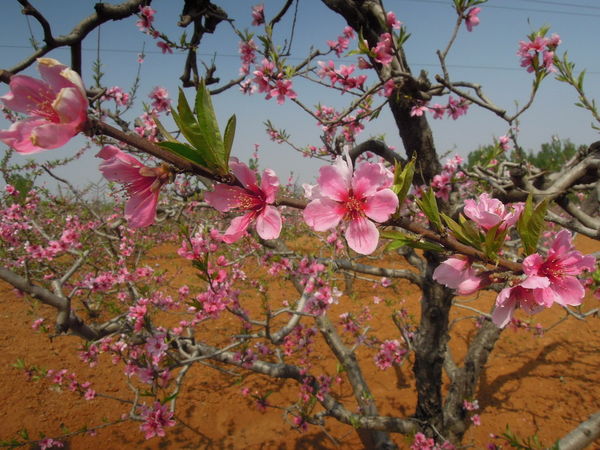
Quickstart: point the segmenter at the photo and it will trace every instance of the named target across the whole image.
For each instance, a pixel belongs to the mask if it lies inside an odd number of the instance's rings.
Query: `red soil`
[[[548,446],[600,409],[600,342],[599,319],[595,317],[582,322],[569,318],[540,338],[524,330],[505,330],[487,365],[478,395],[482,425],[468,430],[463,443],[484,449],[491,433],[502,433],[508,424],[514,433],[522,437],[537,434],[543,445]],[[292,429],[282,416],[282,410],[270,408],[265,412],[259,412],[249,399],[240,395],[241,386],[247,386],[260,392],[275,391],[267,400],[274,405],[286,405],[285,399],[296,400],[297,390],[292,382],[272,382],[258,375],[250,375],[240,384],[239,378],[225,376],[210,367],[196,366],[189,371],[185,388],[178,401],[177,416],[181,423],[167,431],[166,437],[145,441],[137,422],[126,422],[100,429],[95,436],[80,434],[66,440],[66,447],[74,449],[179,449],[192,448],[215,449],[249,449],[362,448],[352,428],[329,420],[323,428],[313,426],[302,434]],[[53,321],[52,310],[41,305],[26,302],[4,284],[0,286],[0,399],[0,442],[17,438],[19,430],[27,429],[31,440],[39,439],[41,435],[60,438],[61,434],[118,420],[128,409],[128,405],[102,397],[88,402],[68,390],[55,391],[47,380],[28,381],[23,371],[12,366],[20,358],[30,365],[56,370],[66,368],[77,373],[79,381],[90,380],[96,392],[115,397],[129,398],[121,366],[113,366],[106,358],[95,368],[89,368],[78,360],[76,350],[82,341],[72,336],[49,339],[47,334],[31,332],[31,322],[41,316]],[[333,321],[345,307],[359,311],[363,304],[370,304],[374,319],[370,323],[378,336],[395,336],[390,316],[392,309],[384,304],[373,305],[373,294],[389,299],[404,298],[409,311],[418,315],[418,293],[407,284],[399,283],[394,287],[396,294],[382,288],[374,289],[372,283],[357,280],[352,298],[344,296],[331,316]],[[364,367],[381,414],[410,415],[414,408],[415,396],[409,366],[383,372],[367,361]],[[456,358],[460,359],[473,328],[470,321],[461,321],[456,327],[450,344]],[[536,317],[534,321],[549,325],[565,315],[561,309],[553,308]],[[276,296],[289,295],[289,286],[274,282],[269,292]],[[600,243],[587,240],[579,240],[588,252],[600,250]],[[493,299],[482,295],[476,306],[484,311]],[[599,306],[598,300],[589,298],[584,305],[584,311]],[[372,359],[373,351],[359,350],[358,355],[364,359]],[[348,383],[342,383],[335,392],[349,394]],[[394,438],[401,448],[409,447],[404,437]],[[456,317],[469,315],[470,311],[454,308]],[[180,276],[190,275],[187,268]]]

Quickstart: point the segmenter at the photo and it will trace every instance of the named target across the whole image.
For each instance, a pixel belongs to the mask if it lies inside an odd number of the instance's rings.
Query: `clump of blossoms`
[[[316,231],[326,231],[337,226],[341,221],[345,223],[345,237],[350,248],[361,254],[370,254],[377,248],[379,233],[374,222],[386,222],[398,208],[398,198],[390,188],[393,182],[393,174],[381,164],[363,163],[354,171],[350,157],[346,151],[345,158],[338,157],[333,165],[320,168],[317,186],[305,186],[305,192],[311,201],[302,212],[305,222]]]
[[[556,303],[562,306],[575,306],[580,305],[585,294],[584,283],[575,277],[586,271],[594,272],[596,260],[593,255],[583,255],[574,249],[571,233],[567,230],[561,230],[557,235],[545,258],[539,254],[535,253],[526,257],[523,262],[523,270],[526,278],[517,285],[503,289],[496,299],[496,304],[492,317],[494,323],[499,327],[504,327],[509,323],[516,308],[520,307],[529,313],[533,314]]]
[[[527,71],[531,73],[542,70],[548,73],[556,71],[554,64],[554,53],[557,47],[561,42],[560,35],[554,34],[548,38],[543,36],[544,33],[535,33],[529,36],[529,41],[520,41],[517,54],[521,59],[521,67],[525,67]]]
[[[276,98],[278,103],[283,105],[286,97],[294,99],[298,96],[292,88],[292,82],[290,79],[286,79],[284,73],[276,69],[275,64],[267,59],[263,59],[261,66],[253,72],[254,77],[253,81],[257,86],[258,91],[262,93],[266,93],[265,99],[269,100],[274,97]]]
[[[28,114],[29,118],[13,123],[8,130],[0,130],[0,140],[20,153],[28,154],[61,147],[82,130],[87,120],[88,101],[83,83],[79,75],[72,69],[51,58],[38,58],[38,68],[43,80],[39,80],[25,75],[16,75],[11,77],[9,93],[0,98],[6,107],[15,111]]]
[[[106,160],[98,167],[106,179],[124,184],[130,197],[126,204],[125,211],[125,217],[132,228],[146,227],[154,223],[159,194],[161,187],[172,179],[172,174],[169,168],[165,165],[153,168],[144,165],[133,156],[125,153],[113,145],[105,145],[96,156]]]
[[[227,212],[231,210],[238,210],[245,211],[244,215],[234,218],[229,227],[222,236],[222,240],[227,243],[232,243],[237,241],[245,234],[248,227],[252,222],[256,222],[256,231],[262,239],[276,239],[281,232],[282,222],[281,216],[277,208],[271,205],[275,202],[279,181],[274,171],[270,169],[265,169],[262,174],[260,187],[257,183],[256,174],[243,163],[239,162],[236,158],[231,158],[230,169],[243,186],[232,186],[221,183],[216,184],[213,191],[205,194],[205,200],[209,205],[222,212]]]

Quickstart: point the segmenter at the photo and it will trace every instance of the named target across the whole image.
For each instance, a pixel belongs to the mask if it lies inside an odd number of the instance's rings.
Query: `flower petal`
[[[379,233],[374,223],[364,217],[362,217],[351,221],[346,230],[345,235],[349,247],[358,253],[367,255],[372,253],[376,249],[379,238]]]
[[[265,202],[268,204],[272,204],[275,200],[277,192],[279,185],[279,180],[276,174],[273,170],[269,169],[265,169],[262,174],[261,183],[261,189],[265,196]]]
[[[252,211],[244,215],[234,218],[225,233],[221,236],[222,240],[226,243],[233,243],[239,240],[245,233],[248,227],[257,214]]]
[[[366,199],[364,206],[364,213],[371,219],[377,222],[384,222],[389,219],[391,215],[395,212],[398,206],[398,196],[390,189],[383,189],[375,193]]]
[[[237,158],[231,158],[229,165],[230,169],[236,177],[242,184],[246,188],[257,188],[257,182],[255,172],[250,169],[247,165],[243,163],[238,161]]]
[[[566,276],[553,281],[551,288],[555,293],[555,297],[554,301],[559,304],[565,306],[569,305],[573,306],[580,305],[585,294],[585,290],[580,281],[576,278],[572,276]]]
[[[205,201],[211,206],[221,212],[226,212],[231,210],[240,206],[240,199],[246,195],[246,190],[237,186],[231,186],[220,183],[214,186],[214,191],[205,193]]]
[[[324,231],[336,227],[343,217],[345,212],[342,205],[334,201],[327,198],[320,198],[310,202],[303,211],[303,216],[306,223],[316,231]]]
[[[319,176],[317,181],[321,195],[325,196],[335,201],[342,202],[348,198],[348,193],[351,187],[351,172],[349,175],[345,169],[335,166],[324,166],[319,169]]]
[[[259,236],[264,239],[275,239],[279,237],[282,226],[282,219],[278,209],[272,206],[268,206],[257,216],[256,226],[256,230]]]
[[[66,144],[77,132],[71,123],[53,123],[47,122],[33,129],[30,138],[33,144],[45,149],[51,149],[58,148]]]
[[[138,192],[130,197],[126,204],[125,211],[125,216],[131,228],[139,228],[148,226],[154,224],[159,193],[158,189],[154,192],[149,187],[143,191]]]
[[[376,192],[389,186],[384,185],[388,182],[389,178],[385,172],[390,172],[378,164],[370,163],[367,162],[360,165],[356,170],[352,178],[352,187],[354,195],[359,198],[371,197]]]
[[[50,86],[43,81],[24,75],[14,75],[10,81],[10,91],[5,95],[0,98],[6,107],[18,112],[29,114],[38,110],[41,103],[50,102],[54,99],[55,95]]]
[[[495,325],[500,328],[504,328],[510,321],[516,306],[516,298],[510,294],[513,288],[505,288],[497,295],[496,304],[492,316],[492,320]]]
[[[38,127],[47,123],[46,120],[42,119],[34,118],[16,122],[11,125],[8,130],[0,130],[0,141],[13,148],[18,152],[24,154],[31,154],[46,150],[46,148],[43,148],[33,143],[31,137],[33,130]]]

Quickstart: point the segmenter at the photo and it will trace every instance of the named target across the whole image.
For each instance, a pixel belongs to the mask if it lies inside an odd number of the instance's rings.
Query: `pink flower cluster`
[[[130,197],[125,206],[125,217],[132,228],[146,227],[154,223],[159,193],[162,186],[170,180],[171,174],[170,170],[164,165],[153,168],[144,165],[133,156],[125,153],[113,145],[105,145],[96,156],[105,160],[99,167],[105,178],[111,181],[115,181],[123,184]]]
[[[441,119],[445,114],[455,120],[468,112],[469,103],[468,100],[461,98],[457,101],[454,97],[449,96],[447,105],[436,104],[429,106],[428,102],[417,102],[411,109],[410,115],[414,117],[420,117],[426,112],[433,112],[433,119]]]
[[[292,99],[298,97],[292,87],[292,82],[290,79],[286,79],[284,73],[277,70],[276,72],[274,63],[266,59],[263,59],[261,67],[253,72],[254,77],[253,81],[257,86],[259,92],[266,93],[266,100],[276,97],[279,104],[284,104],[286,97]]]
[[[468,31],[471,32],[475,26],[479,25],[480,21],[478,15],[481,11],[481,8],[477,7],[474,7],[470,9],[469,10],[465,16],[465,25]]]
[[[319,77],[324,78],[329,78],[333,88],[338,82],[342,88],[342,93],[352,89],[360,89],[362,90],[367,77],[366,75],[360,75],[356,77],[351,76],[355,70],[355,65],[346,66],[341,64],[337,70],[333,61],[331,59],[326,63],[322,61],[317,62],[321,69],[318,72]]]
[[[152,107],[152,112],[161,112],[165,111],[168,113],[170,106],[170,101],[168,91],[163,87],[158,86],[153,89],[149,95],[149,97],[152,101],[151,105]]]
[[[164,428],[174,426],[176,422],[173,419],[173,412],[168,409],[167,405],[163,405],[159,402],[155,401],[152,407],[142,406],[140,415],[145,422],[139,427],[145,434],[145,439],[150,439],[156,436],[164,437],[165,433]]]
[[[262,174],[260,187],[258,186],[255,172],[251,170],[243,163],[239,162],[236,157],[231,159],[230,169],[243,186],[232,186],[220,183],[216,184],[213,191],[205,194],[205,201],[220,212],[227,212],[233,209],[245,211],[245,215],[234,218],[222,238],[224,242],[231,243],[238,241],[245,234],[248,227],[252,222],[256,222],[256,231],[262,239],[275,239],[279,236],[282,225],[282,220],[279,211],[272,205],[276,199],[279,181],[274,171],[270,169],[265,169]]]
[[[398,340],[386,340],[381,344],[378,352],[375,357],[375,364],[380,370],[384,370],[393,366],[400,364],[408,352],[406,348],[402,347]]]
[[[496,300],[496,304],[492,317],[494,323],[499,327],[504,327],[509,323],[516,308],[520,307],[530,314],[533,314],[556,303],[562,306],[575,306],[581,304],[585,291],[584,284],[575,277],[585,271],[594,271],[596,263],[595,257],[591,255],[583,255],[574,249],[571,241],[572,237],[568,230],[561,230],[557,235],[545,258],[536,253],[526,257],[523,262],[523,270],[526,277],[519,284],[505,288],[500,292]]]
[[[29,118],[13,123],[8,130],[0,130],[0,140],[20,153],[29,154],[60,147],[64,145],[84,128],[87,118],[88,102],[85,89],[79,75],[70,68],[51,58],[38,58],[38,68],[43,80],[39,80],[23,75],[12,76],[10,82],[10,92],[0,98],[6,107],[18,112],[28,114]]]
[[[250,65],[255,63],[257,46],[253,39],[249,39],[248,41],[241,41],[239,44],[239,49],[240,57],[242,61],[242,65],[240,69],[240,74],[245,75],[249,74],[250,70]]]
[[[343,34],[339,36],[336,41],[330,41],[332,40],[327,41],[328,46],[329,44],[330,49],[334,51],[337,57],[341,57],[343,53],[349,46],[350,39],[354,38],[355,34],[354,30],[350,26],[346,26],[343,30]]]
[[[482,193],[477,200],[469,199],[465,200],[464,207],[464,214],[486,231],[498,225],[498,230],[504,230],[515,225],[520,217],[524,207],[524,203],[517,203],[513,204],[511,209],[507,208],[500,200],[492,198],[488,193]]]
[[[525,67],[529,73],[540,70],[545,70],[547,73],[556,71],[554,64],[554,53],[557,47],[561,42],[560,35],[554,34],[549,38],[539,35],[535,36],[531,36],[529,41],[520,41],[517,54],[521,59],[521,67]]]
[[[392,61],[394,54],[392,35],[389,33],[383,33],[379,38],[377,45],[372,49],[374,56],[374,60],[385,66],[389,65]]]
[[[411,450],[455,450],[456,448],[454,445],[447,441],[446,441],[440,445],[436,444],[433,438],[427,438],[424,434],[419,432],[415,434],[413,442],[410,447]]]
[[[398,198],[390,188],[393,181],[393,174],[381,164],[364,163],[354,172],[350,156],[346,153],[345,158],[339,157],[332,166],[321,167],[319,172],[318,187],[310,187],[310,202],[303,211],[303,216],[306,223],[316,231],[325,231],[335,227],[342,221],[346,223],[345,237],[350,248],[361,254],[370,254],[376,249],[379,238],[379,233],[374,222],[386,222],[398,207]]]
[[[253,21],[252,20],[252,25],[257,26],[261,25],[265,23],[264,6],[263,4],[257,4],[259,5],[252,6],[252,10],[251,13]]]
[[[118,86],[114,86],[107,89],[104,94],[101,98],[101,100],[105,101],[110,99],[114,101],[118,106],[127,106],[129,102],[129,94],[125,92]]]

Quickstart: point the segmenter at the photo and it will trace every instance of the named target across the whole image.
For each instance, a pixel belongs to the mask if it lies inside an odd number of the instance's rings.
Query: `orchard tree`
[[[455,25],[449,40],[437,53],[439,72],[414,74],[404,51],[411,26],[377,0],[322,0],[331,13],[341,16],[348,25],[323,48],[314,48],[296,65],[288,58],[294,29],[285,42],[276,42],[275,32],[284,17],[296,15],[299,1],[285,0],[270,18],[262,5],[252,6],[252,30],[238,29],[226,9],[206,0],[185,0],[178,25],[191,30],[179,40],[156,29],[152,0],[128,0],[118,4],[96,3],[94,11],[67,34],[56,36],[48,19],[28,0],[18,0],[24,13],[42,27],[43,41],[17,65],[0,71],[0,79],[9,86],[2,99],[9,128],[0,132],[7,149],[0,168],[6,184],[0,217],[2,267],[0,277],[21,292],[56,309],[56,334],[76,334],[85,342],[79,357],[93,365],[104,352],[125,368],[132,394],[127,418],[140,421],[145,437],[163,436],[174,423],[176,403],[189,368],[210,361],[219,369],[292,380],[298,385],[298,401],[280,407],[298,430],[333,419],[356,429],[365,448],[396,448],[398,434],[410,436],[413,448],[457,448],[470,424],[477,422],[477,387],[495,343],[509,323],[526,324],[514,316],[518,308],[531,315],[547,308],[563,308],[572,318],[583,319],[599,310],[581,308],[586,289],[597,290],[596,257],[574,250],[573,232],[599,239],[599,143],[571,150],[565,160],[542,167],[519,146],[518,120],[532,106],[541,83],[550,77],[574,87],[579,105],[600,122],[594,101],[585,95],[584,77],[560,51],[561,38],[542,27],[517,44],[522,68],[532,76],[531,97],[512,113],[495,103],[477,82],[455,81],[446,63],[460,32],[476,33],[485,0],[451,0]],[[266,124],[271,139],[306,156],[323,160],[314,185],[283,186],[273,169],[260,170],[256,158],[247,164],[232,153],[237,116],[219,125],[213,107],[219,93],[233,89],[262,96],[287,108],[299,108],[315,120],[321,131],[321,143],[297,143],[273,121]],[[129,120],[137,91],[103,85],[100,65],[94,67],[94,80],[82,80],[82,45],[103,22],[132,19],[164,53],[187,52],[176,103],[160,86],[153,90],[141,116]],[[347,311],[338,322],[329,312],[344,290],[352,290],[352,277],[367,275],[384,283],[400,278],[421,292],[420,318],[411,320],[398,298],[391,318],[396,330],[382,340],[367,323],[368,317]],[[460,157],[440,161],[429,119],[458,118],[480,107],[505,121],[508,130],[466,167]],[[96,147],[100,172],[115,190],[104,198],[93,197],[56,173],[56,168],[71,163],[81,152],[65,160],[22,164],[15,154],[51,153],[78,135],[85,135],[87,147]],[[381,370],[410,363],[418,398],[411,415],[381,416],[363,367],[374,360]],[[482,289],[495,292],[496,302],[491,312],[469,305],[476,327],[462,363],[454,359],[447,346],[452,332],[451,309],[462,307],[456,296],[473,296]],[[177,241],[179,258],[191,261],[202,281],[172,287],[164,275],[145,265],[143,255],[158,241]],[[206,35],[224,32],[227,27],[239,36],[240,71],[227,81],[214,62],[197,60]],[[360,130],[386,110],[392,115],[404,152],[397,152],[380,139],[360,140]],[[306,103],[295,84],[299,79],[339,93],[347,103],[342,109]],[[279,277],[298,291],[294,299],[272,299],[262,280],[247,274],[249,260],[259,261],[266,277]],[[559,442],[560,448],[580,448],[600,436],[600,413],[595,415]],[[91,400],[97,392],[63,370],[43,374]],[[36,184],[43,173],[56,179],[70,195],[60,197]],[[316,244],[312,250],[295,249],[288,238],[310,232]],[[352,386],[353,402],[336,394],[333,385],[342,380]],[[225,315],[237,319],[227,334],[212,332]],[[71,49],[71,60],[59,62],[51,54],[62,46]],[[404,262],[409,269],[386,268],[384,257]],[[37,64],[40,80],[20,73]],[[316,364],[317,357],[332,362],[326,370]],[[183,313],[186,318],[176,321],[165,311]],[[341,56],[355,60],[351,65],[338,64]],[[39,444],[48,448],[58,441],[48,438]],[[250,285],[255,296],[240,288]]]

